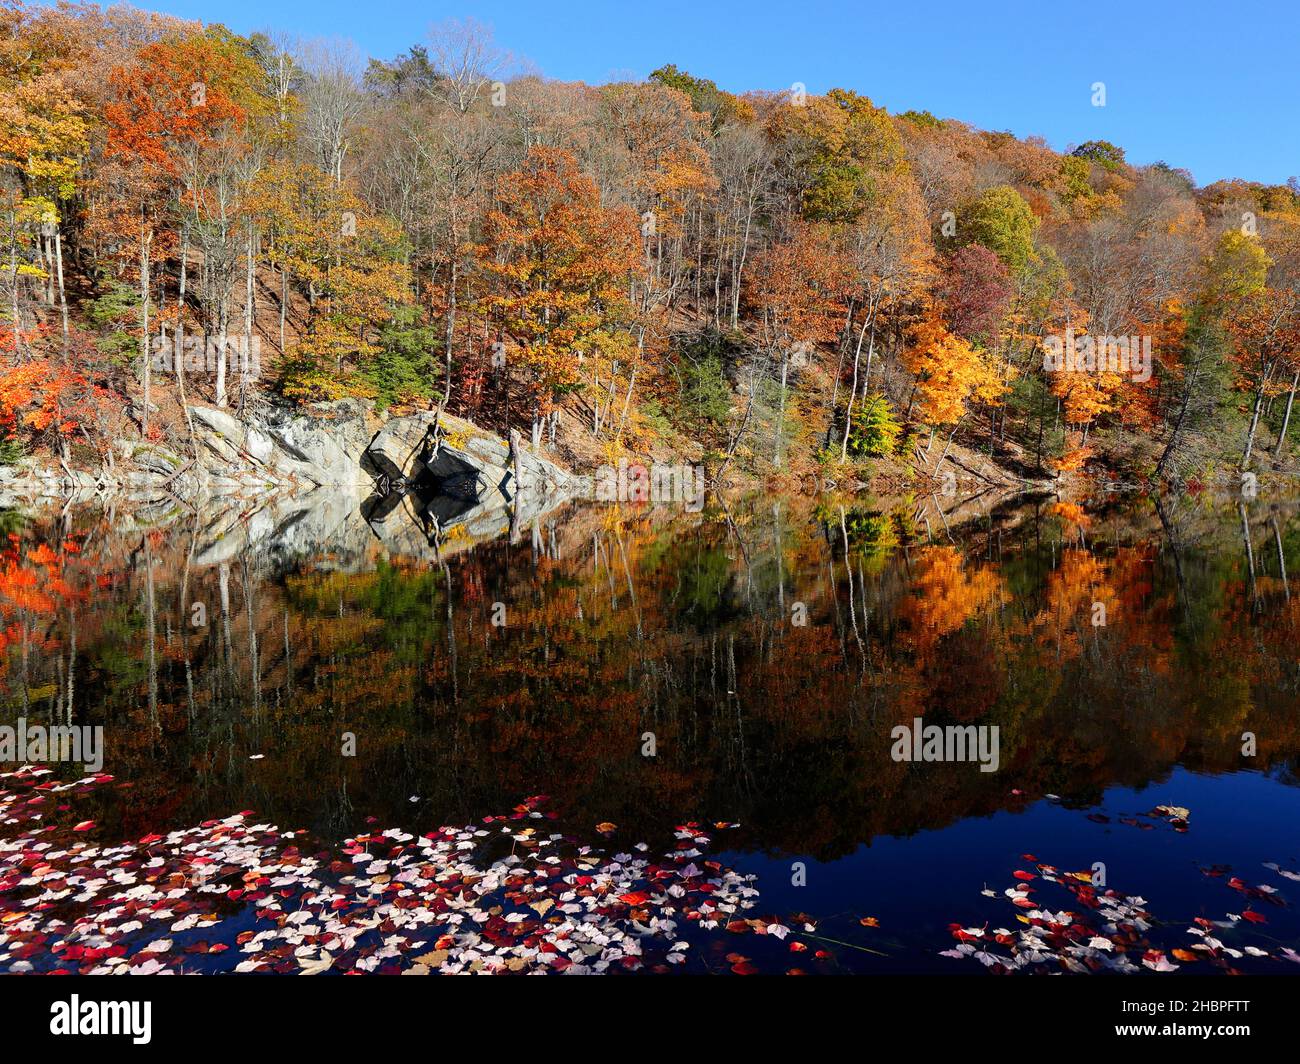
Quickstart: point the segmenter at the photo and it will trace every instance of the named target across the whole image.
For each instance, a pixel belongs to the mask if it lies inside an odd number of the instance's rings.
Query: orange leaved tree
[[[572,154],[559,148],[533,147],[520,169],[503,177],[498,192],[498,206],[485,217],[485,240],[478,250],[477,266],[486,290],[479,302],[490,331],[506,349],[513,349],[531,400],[533,446],[540,447],[543,420],[562,396],[581,387],[580,361],[587,355],[606,356],[630,350],[634,310],[628,296],[630,278],[642,265],[638,220],[630,209],[602,205],[597,185],[582,172]]]
[[[141,47],[129,65],[115,68],[109,76],[110,99],[103,108],[107,132],[106,161],[99,175],[105,208],[94,220],[123,259],[134,259],[138,267],[141,308],[141,377],[143,392],[143,426],[147,435],[150,401],[150,273],[152,261],[162,256],[154,241],[159,232],[169,242],[175,234],[163,224],[174,187],[180,185],[189,160],[209,146],[220,129],[244,122],[245,112],[226,90],[234,78],[234,60],[215,38],[202,33],[160,40]]]
[[[916,379],[909,411],[933,431],[941,426],[953,426],[953,434],[972,402],[997,403],[1007,388],[985,353],[966,340],[950,332],[938,317],[929,316],[913,327],[910,342],[903,351],[903,363]]]

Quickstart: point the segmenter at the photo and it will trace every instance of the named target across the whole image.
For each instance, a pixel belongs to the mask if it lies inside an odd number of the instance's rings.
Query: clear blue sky
[[[1126,0],[957,3],[950,0],[752,0],[609,0],[490,0],[448,0],[434,3],[339,0],[138,0],[140,6],[225,25],[240,33],[275,27],[306,37],[349,37],[364,53],[386,59],[420,41],[432,21],[471,16],[493,28],[499,45],[527,59],[546,77],[593,82],[644,75],[670,61],[731,91],[783,88],[800,81],[813,93],[839,86],[861,91],[891,110],[923,109],[985,128],[1042,135],[1058,150],[1096,137],[1114,141],[1138,164],[1162,160],[1189,169],[1201,185],[1231,175],[1277,184],[1300,172],[1300,8],[1296,0]],[[1106,85],[1107,105],[1093,107],[1091,85]]]

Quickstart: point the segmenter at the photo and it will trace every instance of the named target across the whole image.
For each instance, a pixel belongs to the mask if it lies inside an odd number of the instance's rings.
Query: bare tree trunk
[[[12,325],[15,359],[21,358],[21,329],[19,291],[20,277],[18,269],[17,254],[18,240],[17,236],[16,213],[10,209],[9,216],[9,232],[11,252],[10,262],[12,316]]]
[[[742,277],[746,262],[755,206],[755,197],[752,193],[748,202],[743,236],[741,242],[739,258],[734,272],[733,283],[731,315],[731,325],[733,329],[738,328],[738,319]]]
[[[241,357],[240,400],[242,406],[245,401],[248,384],[248,370],[253,348],[256,308],[255,274],[254,265],[254,231],[251,218],[247,225],[246,244],[246,261],[245,322],[244,348]]]
[[[1179,438],[1190,407],[1190,403],[1200,364],[1199,359],[1192,367],[1185,380],[1180,408],[1168,442],[1156,466],[1155,477],[1160,477],[1176,449]],[[1039,464],[1041,467],[1042,437],[1043,418],[1040,411],[1039,454]]]
[[[1253,444],[1258,424],[1262,413],[1265,389],[1266,378],[1262,378],[1258,386],[1250,424],[1243,454],[1241,465],[1243,470],[1248,468],[1253,450]]]
[[[1246,551],[1250,581],[1250,590],[1252,602],[1258,607],[1258,596],[1256,576],[1256,568],[1248,516],[1244,503],[1239,502],[1238,508],[1241,519],[1243,539]]]
[[[775,443],[773,463],[774,468],[780,468],[782,460],[781,449],[788,380],[789,354],[787,350],[783,352],[782,364],[780,400],[775,429]]]
[[[219,316],[219,329],[216,374],[216,405],[220,408],[224,408],[228,405],[226,389],[226,353],[229,313],[227,299],[223,295]]]
[[[1280,529],[1276,514],[1271,516],[1271,523],[1273,528],[1275,547],[1277,555],[1281,580],[1284,590],[1285,597],[1289,602],[1290,596],[1285,557]]]
[[[451,671],[452,676],[453,704],[458,704],[458,666],[457,643],[455,633],[453,594],[450,571],[444,560],[441,566],[444,579],[444,586],[446,598],[446,613],[447,633]]]
[[[615,438],[615,442],[620,441],[624,430],[633,394],[639,363],[633,365],[629,380],[628,388],[620,418],[619,426]]]
[[[449,402],[452,382],[453,362],[453,347],[455,332],[457,305],[457,293],[458,265],[454,247],[450,265],[446,322],[445,349],[445,375],[442,405],[444,409]]]
[[[143,400],[142,428],[144,436],[148,439],[150,428],[151,382],[151,363],[149,349],[149,275],[150,271],[149,250],[152,234],[146,235],[144,221],[142,217],[141,226],[140,274],[142,327],[142,364]]]
[[[518,497],[520,493],[522,484],[522,468],[521,439],[517,429],[511,428],[509,433],[510,457],[512,463],[513,481],[514,510],[512,516],[512,525],[518,512]]]
[[[186,392],[184,360],[185,356],[185,314],[188,274],[188,228],[183,229],[177,309],[177,322],[173,363],[181,403],[188,429],[193,457],[197,459],[198,453],[196,434]]]
[[[855,348],[852,384],[846,407],[845,424],[842,442],[840,464],[844,464],[847,460],[847,447],[850,433],[852,408],[858,385],[861,350],[871,314],[864,318]],[[871,347],[874,351],[874,334]],[[868,369],[870,364],[869,355]]]
[[[1277,444],[1273,456],[1275,460],[1280,460],[1283,452],[1297,389],[1300,385],[1300,368],[1296,369],[1289,392],[1282,425],[1280,430]]]
[[[159,690],[156,639],[156,612],[154,568],[149,537],[146,534],[144,542],[146,578],[147,635],[149,644],[148,665],[148,698],[150,723],[156,731],[160,728],[159,715]]]
[[[715,328],[720,329],[721,315],[721,280],[723,263],[722,244],[723,225],[721,215],[719,214],[715,230],[716,258],[713,288],[714,302],[713,318]]]
[[[61,231],[56,226],[54,240],[55,256],[58,290],[61,310],[64,353],[67,357],[70,339],[69,318],[64,276]]]
[[[732,460],[750,419],[753,410],[755,385],[754,370],[751,362],[748,386],[748,398],[745,412],[735,433],[729,442],[725,458],[714,478],[715,485],[720,483],[726,469]]]
[[[47,306],[52,306],[54,298],[53,281],[53,254],[51,242],[53,236],[48,231],[48,225],[43,222],[39,229],[38,236],[37,251],[43,276],[42,287],[42,302]]]
[[[77,676],[77,610],[68,610],[68,617],[69,626],[72,630],[72,643],[68,650],[68,724],[73,723],[73,697],[77,691],[75,680]],[[1283,583],[1286,583],[1286,571],[1283,570]]]

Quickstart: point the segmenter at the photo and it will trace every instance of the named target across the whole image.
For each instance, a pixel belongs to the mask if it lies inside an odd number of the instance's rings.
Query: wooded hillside
[[[43,448],[91,464],[123,437],[186,446],[184,400],[235,406],[366,396],[380,406],[437,405],[574,459],[633,452],[677,456],[764,477],[856,470],[898,457],[929,473],[951,445],[979,450],[1028,477],[1080,471],[1195,485],[1218,469],[1283,461],[1300,367],[1300,187],[1223,182],[1200,189],[1174,165],[1131,166],[1120,146],[1093,140],[1066,151],[914,111],[893,116],[852,90],[724,92],[704,77],[664,65],[643,82],[587,86],[528,75],[477,23],[448,23],[398,57],[365,60],[347,47],[232,32],[127,9],[62,4],[48,9],[0,1],[0,258],[7,298],[0,320],[0,417],[6,461]]]

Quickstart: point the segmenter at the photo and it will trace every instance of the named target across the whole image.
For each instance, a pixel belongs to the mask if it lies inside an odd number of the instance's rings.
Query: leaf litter
[[[1014,930],[1004,927],[948,925],[957,945],[940,953],[944,958],[976,960],[992,971],[1001,974],[1020,972],[1090,974],[1108,972],[1133,975],[1146,971],[1166,973],[1201,962],[1230,974],[1240,974],[1234,965],[1244,957],[1300,962],[1300,955],[1288,948],[1270,950],[1241,940],[1249,925],[1266,924],[1267,918],[1249,905],[1216,921],[1197,915],[1183,931],[1191,940],[1178,946],[1166,941],[1164,933],[1181,925],[1158,920],[1149,910],[1147,899],[1094,885],[1091,871],[1065,872],[1026,853],[1022,858],[1034,864],[1033,872],[1019,869],[1013,873],[1014,884],[1001,895],[1019,910],[1014,919],[1023,926]],[[1286,904],[1275,887],[1265,884],[1251,888],[1234,877],[1226,884],[1251,899],[1261,899],[1278,907]],[[1072,897],[1060,910],[1032,896],[1048,883]],[[1222,876],[1231,870],[1217,867],[1201,870],[1208,875]],[[1184,809],[1171,814],[1185,821]],[[986,887],[980,894],[999,897]]]
[[[890,954],[822,933],[813,916],[759,917],[757,876],[738,872],[707,856],[714,835],[740,826],[726,822],[678,825],[672,849],[654,856],[645,842],[616,852],[552,830],[556,816],[542,796],[526,799],[507,814],[415,835],[405,830],[372,828],[335,846],[314,844],[305,831],[281,831],[248,811],[113,846],[94,841],[95,821],[60,824],[74,799],[115,783],[105,772],[64,784],[45,768],[28,766],[0,778],[0,908],[0,972],[120,974],[255,973],[304,974],[571,974],[703,970],[755,975],[780,955],[836,967],[836,954],[810,940],[888,958]],[[991,972],[1157,973],[1218,968],[1231,974],[1242,957],[1300,964],[1300,953],[1267,938],[1267,908],[1287,905],[1277,886],[1246,883],[1224,865],[1200,869],[1240,895],[1242,903],[1218,921],[1196,916],[1177,945],[1161,937],[1182,925],[1156,921],[1143,898],[1093,886],[1091,872],[1065,872],[1026,852],[1002,894],[984,885],[981,895],[1011,902],[1019,928],[949,925],[956,944],[941,957],[976,960]],[[1161,806],[1148,815],[1185,831],[1190,813],[1181,807]],[[735,935],[755,936],[759,961],[724,944]],[[1050,890],[1068,893],[1059,910],[1034,896]],[[880,928],[878,917],[854,914],[850,923],[868,931]],[[603,821],[593,829],[606,842],[618,835],[617,825]],[[1266,863],[1283,880],[1300,881],[1300,872]]]
[[[43,768],[0,774],[0,820],[11,836],[0,840],[0,972],[179,974],[191,972],[356,973],[593,973],[672,969],[687,964],[692,949],[681,933],[690,925],[710,930],[724,927],[757,904],[756,876],[740,874],[707,857],[712,831],[692,823],[677,828],[675,848],[656,857],[644,843],[614,854],[553,831],[543,797],[528,798],[510,813],[467,826],[442,827],[418,837],[400,829],[373,830],[314,853],[304,832],[282,831],[246,812],[115,846],[69,836],[45,816],[54,800],[88,793],[113,781],[106,773],[60,784]]]

